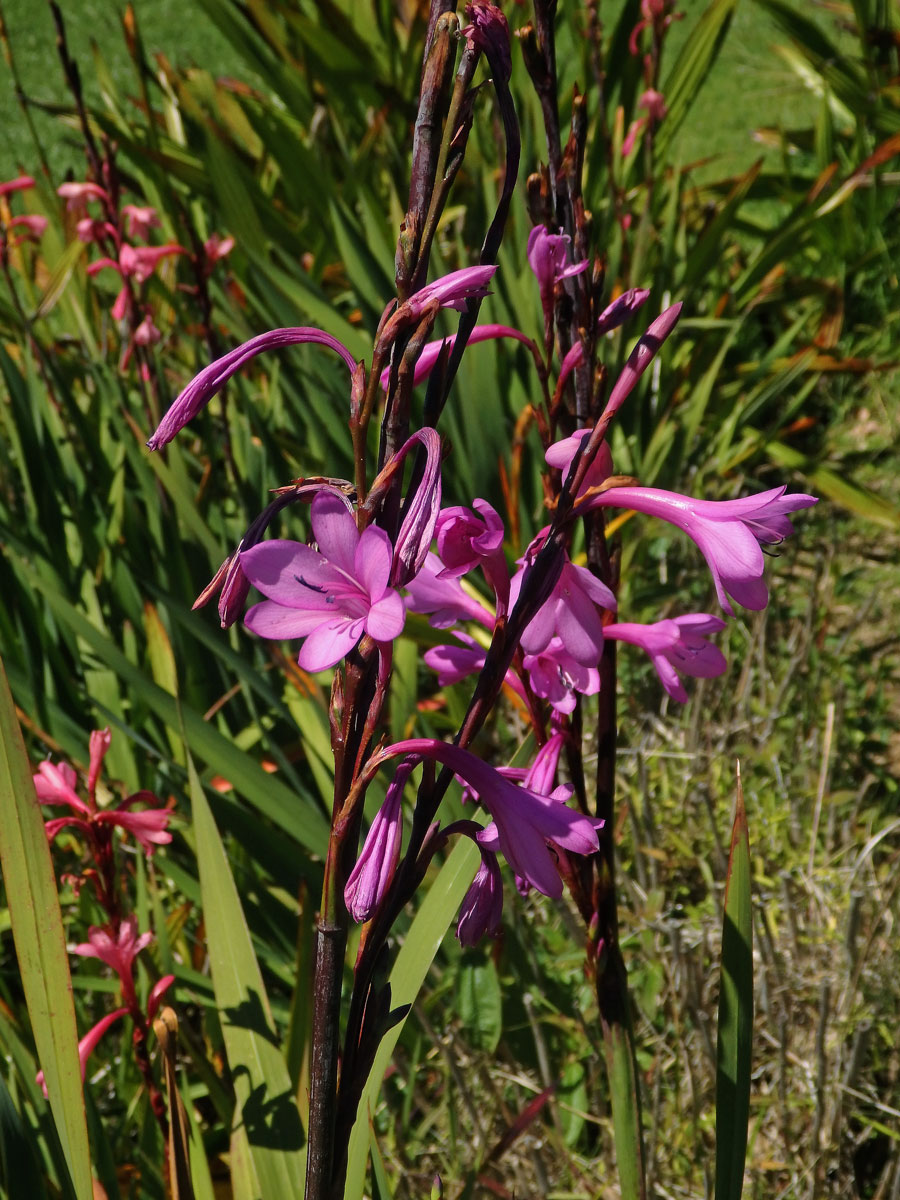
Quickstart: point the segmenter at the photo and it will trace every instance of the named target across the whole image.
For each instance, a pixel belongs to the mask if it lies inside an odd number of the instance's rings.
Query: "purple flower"
[[[487,57],[503,83],[509,83],[512,68],[509,29],[507,21],[501,9],[496,5],[479,0],[466,5],[465,16],[472,22],[461,30],[461,35],[471,40]]]
[[[641,289],[633,288],[625,291],[607,306],[603,311],[598,319],[596,330],[598,337],[620,326],[647,301],[650,294],[650,289]]]
[[[345,885],[344,898],[348,910],[356,922],[368,921],[382,900],[393,877],[399,859],[402,836],[402,797],[404,789],[417,760],[413,758],[399,766],[387,790],[385,799],[371,825],[360,855]]]
[[[603,633],[601,609],[616,611],[616,598],[610,589],[585,568],[574,565],[566,558],[555,587],[546,601],[522,633],[521,646],[526,655],[536,656],[545,651],[554,637],[558,637],[574,662],[589,667],[596,666],[602,653]],[[521,570],[513,579],[511,587],[511,603],[515,605],[525,572]]]
[[[447,337],[427,343],[423,348],[414,368],[413,383],[417,385],[429,376],[435,365],[444,346],[451,352],[457,336],[452,334]],[[514,339],[529,347],[533,345],[531,339],[515,328],[495,324],[475,325],[467,341],[467,346],[483,341],[507,338]],[[387,390],[391,367],[385,367],[379,380],[382,389]]]
[[[260,334],[232,350],[203,369],[180,394],[171,406],[147,443],[151,451],[158,449],[172,440],[175,436],[243,366],[261,352],[283,346],[304,343],[318,343],[334,350],[343,358],[352,376],[356,366],[353,357],[337,338],[318,329],[306,327],[287,327]]]
[[[568,651],[560,637],[553,637],[538,654],[525,654],[523,665],[529,676],[531,687],[535,694],[546,701],[559,713],[568,714],[574,710],[578,694],[593,695],[600,691],[600,676],[596,666],[586,666],[578,662]]]
[[[436,672],[439,685],[444,688],[482,670],[486,660],[486,652],[469,635],[457,630],[453,635],[465,644],[461,645],[448,644],[433,647],[425,652],[424,659],[427,666]],[[504,682],[523,702],[528,702],[522,683],[514,671],[508,669]]]
[[[399,742],[381,752],[380,758],[414,754],[433,759],[451,768],[457,776],[469,785],[494,819],[477,838],[478,844],[491,851],[500,850],[516,874],[543,894],[556,898],[562,896],[562,884],[548,842],[578,854],[588,854],[597,850],[599,845],[597,831],[602,822],[576,812],[565,805],[572,789],[568,786],[559,787],[549,797],[512,782],[467,750],[435,739],[421,738]]]
[[[549,344],[553,324],[555,287],[565,279],[580,274],[589,266],[587,259],[574,264],[568,263],[568,246],[570,239],[566,234],[549,234],[544,226],[534,226],[530,233],[527,246],[527,254],[530,265],[538,281],[545,326],[545,340]]]
[[[504,528],[502,520],[494,508],[485,500],[475,499],[472,504],[478,515],[470,509],[460,506],[443,509],[439,515],[436,526],[436,537],[439,556],[444,566],[440,578],[458,578],[480,564],[498,599],[498,605],[506,605],[509,595],[509,572],[503,552]]]
[[[718,632],[725,628],[725,621],[709,614],[699,613],[661,620],[651,624],[625,623],[607,625],[604,630],[605,636],[639,646],[648,653],[665,689],[670,696],[682,703],[687,702],[688,696],[679,676],[679,672],[693,677],[710,678],[723,674],[727,667],[726,659],[719,648],[707,640],[705,635]]]
[[[726,613],[734,614],[725,592],[751,611],[764,609],[768,600],[768,591],[763,577],[764,559],[760,544],[778,544],[794,531],[788,513],[817,504],[817,498],[806,494],[785,495],[785,485],[750,497],[728,501],[703,501],[659,489],[636,487],[613,488],[584,502],[581,511],[608,506],[626,508],[663,519],[683,530],[700,548],[712,573],[719,602]]]
[[[461,312],[465,311],[469,299],[480,299],[488,295],[488,285],[497,269],[496,265],[476,265],[449,273],[422,288],[408,299],[398,312],[406,310],[407,315],[417,318],[421,316],[429,304],[436,302],[440,307],[454,309]]]
[[[241,553],[241,565],[249,581],[268,598],[247,611],[245,625],[264,638],[305,638],[297,661],[304,670],[317,671],[332,667],[354,648],[365,632],[377,642],[390,642],[401,633],[406,612],[399,594],[388,585],[393,555],[390,539],[384,531],[371,525],[360,536],[353,518],[342,500],[330,492],[319,492],[311,504],[311,525],[319,550],[293,541],[270,540]]]
[[[481,846],[481,862],[477,873],[462,902],[456,933],[457,938],[463,946],[472,947],[484,936],[495,936],[501,927],[503,902],[502,881],[496,855]]]
[[[406,584],[406,606],[410,611],[432,615],[430,624],[437,628],[447,628],[461,620],[475,620],[489,629],[494,628],[494,617],[482,603],[467,594],[456,579],[443,577],[443,563],[434,553],[429,552],[423,565],[417,576]]]
[[[567,477],[569,469],[584,439],[590,437],[591,429],[581,429],[569,437],[552,444],[545,453],[547,464],[561,471],[563,479]],[[613,466],[611,452],[607,443],[603,442],[596,453],[577,495],[582,496],[589,488],[599,486],[612,474]]]

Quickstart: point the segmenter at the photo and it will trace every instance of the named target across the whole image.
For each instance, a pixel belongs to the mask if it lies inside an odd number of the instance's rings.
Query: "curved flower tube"
[[[435,365],[445,345],[450,352],[455,344],[456,334],[451,334],[445,338],[432,341],[425,345],[414,367],[413,381],[415,387],[429,376]],[[467,346],[483,341],[507,338],[516,340],[530,348],[534,345],[529,337],[515,328],[496,324],[475,325],[467,341]],[[383,390],[387,390],[391,367],[387,367],[381,372],[380,385]]]
[[[607,625],[604,629],[605,637],[629,643],[640,647],[648,653],[666,691],[673,699],[686,704],[688,695],[679,677],[679,672],[693,677],[710,678],[720,675],[727,669],[727,661],[719,648],[707,640],[706,635],[718,632],[725,628],[725,621],[706,613],[697,613],[658,621],[652,624],[626,623]]]
[[[588,854],[597,850],[599,845],[597,832],[603,821],[585,816],[567,807],[565,801],[572,792],[569,786],[559,787],[549,796],[515,784],[469,751],[437,739],[419,738],[405,740],[387,747],[371,760],[372,766],[390,758],[413,754],[432,759],[448,767],[474,791],[493,818],[491,825],[477,836],[478,844],[490,850],[500,850],[516,874],[547,896],[558,898],[562,895],[562,882],[547,842],[579,854]]]
[[[147,443],[150,450],[156,450],[170,442],[175,436],[245,364],[264,351],[288,345],[311,343],[327,346],[341,356],[352,375],[356,367],[353,357],[338,339],[327,333],[311,327],[287,327],[260,334],[232,350],[203,369],[183,390],[169,409]]]
[[[728,501],[703,501],[660,489],[636,487],[617,487],[581,502],[576,510],[581,513],[600,507],[625,508],[660,518],[681,529],[695,542],[703,554],[712,573],[718,599],[725,612],[734,615],[726,593],[744,607],[758,611],[766,607],[769,592],[763,577],[764,559],[761,544],[778,544],[794,531],[788,513],[817,504],[817,498],[806,494],[784,495],[787,488],[783,485],[754,496]]]

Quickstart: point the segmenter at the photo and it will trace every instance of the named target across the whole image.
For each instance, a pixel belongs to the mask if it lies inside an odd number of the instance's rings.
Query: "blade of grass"
[[[300,1195],[305,1169],[304,1137],[285,1059],[281,1053],[265,988],[227,855],[193,763],[189,759],[188,766],[206,934],[215,995],[237,1099],[234,1128],[243,1130],[262,1200]]]
[[[751,882],[748,827],[738,766],[736,811],[733,827],[725,894],[718,1029],[716,1099],[716,1177],[715,1200],[741,1200],[748,1133],[753,1015],[753,988]]]
[[[7,680],[0,662],[0,860],[23,988],[51,1107],[77,1199],[90,1200],[93,1194],[89,1145],[78,1053],[78,1040],[67,952],[54,872],[43,821]]]

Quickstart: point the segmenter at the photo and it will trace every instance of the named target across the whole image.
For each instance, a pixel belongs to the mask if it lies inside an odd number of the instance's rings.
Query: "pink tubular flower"
[[[604,636],[639,646],[648,653],[666,691],[674,699],[686,704],[688,696],[679,676],[679,672],[693,677],[710,678],[720,675],[727,669],[727,660],[719,648],[707,640],[706,635],[718,632],[725,628],[725,621],[709,614],[702,613],[661,620],[651,624],[624,623],[607,625],[604,629]]]
[[[88,1059],[105,1033],[112,1024],[121,1017],[129,1014],[129,1008],[121,1007],[101,1018],[78,1042],[78,1052],[80,1071],[82,1083],[85,1079]],[[43,1069],[37,1073],[36,1082],[47,1099],[48,1095]]]
[[[161,340],[162,336],[161,332],[155,324],[153,320],[152,314],[148,311],[134,332],[134,342],[138,345],[148,346],[157,344]]]
[[[457,336],[453,334],[445,338],[426,343],[414,367],[413,384],[417,385],[429,376],[435,365],[444,346],[451,352]],[[511,339],[530,346],[532,340],[515,328],[494,324],[485,324],[474,327],[467,341],[467,346],[488,340]],[[379,385],[386,391],[389,381],[390,367],[386,367],[382,372]]]
[[[433,647],[425,652],[424,659],[427,666],[436,673],[439,685],[443,687],[460,681],[470,675],[480,672],[485,665],[486,651],[464,632],[457,631],[453,634],[463,645],[447,644]],[[524,703],[527,699],[523,685],[514,671],[508,669],[504,682]]]
[[[51,839],[65,827],[75,827],[88,836],[96,836],[102,826],[118,826],[135,837],[150,856],[156,846],[171,843],[172,835],[167,828],[171,815],[167,809],[156,807],[158,800],[150,791],[141,790],[111,808],[99,810],[96,800],[96,791],[103,760],[111,740],[110,730],[93,731],[90,738],[90,763],[88,779],[88,802],[83,801],[76,793],[77,775],[72,767],[64,763],[54,764],[47,760],[39,764],[38,771],[33,777],[38,800],[43,804],[66,804],[75,814],[45,821],[46,836]],[[128,810],[136,803],[146,803],[155,806],[134,814]]]
[[[574,710],[578,694],[593,695],[600,691],[600,676],[596,666],[586,666],[578,662],[567,649],[560,637],[552,637],[546,646],[538,653],[525,655],[523,665],[528,674],[532,690],[536,695],[545,700],[559,713],[568,714]]]
[[[390,581],[393,586],[403,586],[419,572],[429,551],[439,514],[442,490],[441,479],[441,449],[439,436],[434,428],[426,427],[413,433],[385,467],[382,476],[401,464],[412,447],[417,444],[425,450],[425,467],[415,492],[406,497],[395,544]]]
[[[354,648],[365,632],[379,643],[390,642],[402,632],[406,612],[399,594],[388,585],[394,549],[385,531],[370,525],[360,537],[355,522],[344,503],[331,492],[319,492],[311,505],[311,525],[319,550],[293,541],[271,540],[241,553],[241,565],[248,579],[268,598],[250,609],[245,618],[245,625],[260,636],[273,639],[305,637],[297,662],[304,670],[319,671],[332,667]]]
[[[683,304],[679,302],[666,309],[655,319],[637,342],[611,391],[604,410],[604,417],[609,418],[616,413],[635,385],[658,352],[678,321]]]
[[[552,327],[556,286],[567,278],[575,276],[587,269],[588,259],[572,264],[568,264],[568,246],[570,239],[566,234],[549,234],[544,226],[534,226],[530,233],[527,246],[527,256],[532,270],[538,281],[544,320],[545,340],[549,343]]]
[[[461,35],[466,37],[493,62],[499,65],[498,75],[504,83],[509,83],[512,67],[509,28],[505,15],[497,5],[479,0],[466,5],[465,15],[471,23],[460,31]]]
[[[497,268],[493,265],[477,265],[452,272],[425,286],[409,298],[401,308],[408,310],[408,315],[414,318],[421,316],[429,303],[437,302],[440,307],[454,309],[463,313],[469,300],[484,298],[488,293],[488,286]]]
[[[154,935],[149,932],[137,936],[137,918],[132,914],[122,920],[116,932],[106,927],[90,926],[87,942],[75,946],[73,952],[84,957],[96,957],[118,974],[126,1004],[133,1005],[135,997],[133,974],[133,964],[138,954],[154,940]]]
[[[472,947],[484,936],[496,936],[501,927],[503,902],[502,881],[496,854],[480,846],[481,860],[478,871],[462,902],[456,933],[457,938],[463,946]]]
[[[90,199],[108,200],[106,191],[98,185],[91,182],[67,182],[57,187],[57,194],[66,200],[66,209],[82,217],[86,214],[86,202]]]
[[[576,663],[588,667],[595,667],[601,658],[603,641],[602,609],[616,611],[616,599],[610,589],[585,568],[574,565],[567,558],[554,588],[547,600],[522,633],[521,646],[526,655],[537,656],[546,650],[555,636],[560,639],[567,655]],[[515,605],[525,572],[521,570],[513,579],[511,587],[511,603]]]
[[[204,253],[207,265],[210,267],[228,255],[233,249],[235,244],[234,238],[229,236],[224,237],[214,232],[204,243]]]
[[[501,517],[488,502],[479,498],[473,501],[473,511],[459,505],[442,510],[437,520],[436,535],[439,557],[444,565],[440,578],[458,578],[480,565],[497,598],[498,608],[508,603],[510,582],[509,572],[503,551],[504,527]]]
[[[0,183],[0,196],[4,197],[19,191],[31,189],[35,187],[35,180],[32,176],[23,175],[8,181]]]
[[[385,801],[374,818],[359,857],[346,883],[344,897],[347,908],[354,920],[360,922],[369,920],[381,902],[393,877],[399,859],[402,836],[402,797],[404,789],[417,760],[413,759],[400,765],[387,790]]]
[[[28,214],[14,217],[8,223],[8,227],[12,229],[16,228],[25,230],[25,236],[35,240],[41,238],[48,227],[48,219],[40,214]]]
[[[140,240],[146,239],[151,229],[161,227],[160,219],[155,209],[151,206],[140,206],[129,204],[122,207],[122,213],[126,219],[127,229],[129,237]]]
[[[635,487],[613,488],[582,503],[580,511],[611,506],[629,509],[662,519],[684,531],[700,548],[712,573],[718,599],[726,613],[734,615],[726,593],[747,609],[762,610],[768,602],[768,591],[763,576],[764,556],[760,545],[778,544],[794,531],[787,514],[817,504],[817,498],[806,494],[785,495],[785,485],[747,498],[725,501],[703,501],[659,489]]]
[[[436,628],[447,628],[459,621],[473,620],[492,630],[495,623],[494,615],[480,602],[467,594],[456,579],[443,577],[443,562],[430,551],[418,575],[407,583],[406,607],[412,612],[432,614],[430,624]]]
[[[471,788],[493,817],[493,821],[476,839],[481,847],[493,851],[500,850],[517,875],[544,894],[557,899],[562,895],[562,882],[547,843],[578,854],[587,854],[599,849],[597,830],[603,823],[569,809],[565,802],[571,793],[570,786],[559,787],[549,796],[513,783],[469,751],[436,739],[407,739],[388,747],[375,757],[379,760],[413,754],[432,759],[448,767]]]
[[[186,253],[180,245],[172,243],[159,246],[145,246],[135,247],[128,244],[122,245],[119,254],[119,265],[122,276],[133,276],[138,283],[147,282],[163,258]]]
[[[245,364],[264,351],[284,346],[306,343],[313,343],[326,346],[338,353],[344,361],[352,376],[356,365],[349,351],[333,336],[317,329],[306,327],[288,327],[260,334],[234,349],[204,368],[178,396],[147,443],[150,450],[156,450],[169,442]]]
[[[576,454],[584,439],[590,436],[591,429],[581,429],[569,437],[552,444],[545,453],[547,464],[561,471],[564,480]],[[578,494],[580,496],[591,487],[599,486],[612,474],[613,468],[612,456],[608,445],[605,441],[599,448],[587,472]]]
[[[76,234],[79,241],[87,244],[97,241],[106,236],[114,237],[116,232],[114,227],[105,220],[88,217],[84,217],[76,223]],[[103,260],[104,264],[111,264],[113,260]]]

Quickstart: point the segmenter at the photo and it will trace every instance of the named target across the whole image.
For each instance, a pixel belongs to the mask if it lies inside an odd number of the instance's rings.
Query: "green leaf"
[[[605,1026],[604,1031],[617,1167],[622,1200],[643,1200],[646,1195],[644,1176],[640,1099],[632,1035],[626,1020]]]
[[[502,996],[496,968],[492,960],[476,954],[465,956],[460,966],[457,984],[456,1008],[461,1021],[473,1046],[491,1053],[497,1049],[502,1031]]]
[[[38,1165],[38,1159],[33,1148],[31,1131],[14,1105],[4,1078],[0,1073],[0,1188],[7,1196],[20,1195],[39,1200],[47,1195]]]
[[[91,1200],[93,1192],[88,1135],[78,1055],[78,1040],[66,944],[54,872],[40,808],[6,676],[0,662],[0,860],[22,982],[40,1063],[43,1070],[50,1103],[77,1200]]]
[[[748,829],[740,777],[738,773],[736,812],[733,827],[725,896],[718,1026],[716,1099],[716,1177],[715,1200],[740,1200],[742,1192],[749,1116],[753,1014],[753,989],[751,879]]]
[[[285,1059],[281,1052],[265,989],[241,903],[225,850],[193,763],[189,759],[188,766],[204,918],[213,984],[237,1100],[233,1129],[246,1144],[251,1169],[240,1177],[246,1181],[256,1180],[245,1200],[276,1200],[301,1194],[305,1167],[304,1137]]]
[[[700,90],[701,86],[718,54],[734,13],[737,0],[713,0],[698,22],[685,44],[675,65],[665,82],[662,91],[666,98],[667,114],[656,134],[656,151],[660,161],[664,160],[673,137],[689,111]]]

